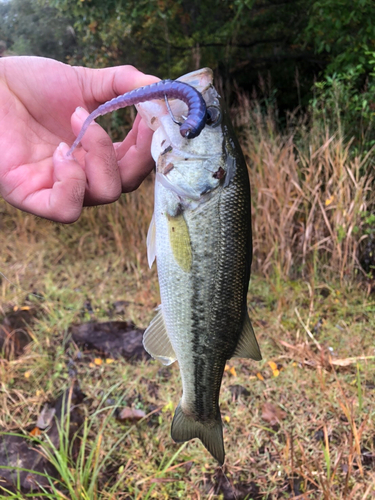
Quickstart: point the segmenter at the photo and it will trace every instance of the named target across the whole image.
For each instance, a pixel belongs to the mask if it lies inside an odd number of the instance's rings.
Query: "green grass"
[[[43,497],[60,499],[231,498],[277,498],[296,498],[369,499],[375,494],[375,362],[374,358],[375,300],[363,291],[360,284],[327,282],[317,276],[311,281],[287,281],[281,275],[252,278],[249,295],[250,312],[263,355],[263,361],[231,360],[222,380],[221,409],[225,424],[224,436],[227,458],[222,471],[198,440],[177,446],[170,437],[170,423],[181,394],[181,385],[177,363],[166,369],[154,361],[131,364],[121,359],[99,365],[94,364],[95,353],[85,352],[81,355],[77,346],[68,342],[68,329],[71,324],[93,320],[130,319],[139,327],[146,327],[158,302],[158,288],[155,270],[148,270],[142,241],[119,251],[118,222],[111,229],[91,231],[97,217],[111,217],[121,208],[125,211],[139,202],[127,200],[118,206],[87,211],[77,224],[65,228],[14,211],[3,204],[2,232],[6,239],[0,258],[0,271],[5,275],[0,284],[1,312],[5,313],[17,307],[32,306],[38,310],[37,322],[29,329],[33,339],[21,357],[8,361],[0,358],[0,425],[3,432],[18,432],[35,423],[44,403],[72,385],[68,370],[69,360],[74,363],[80,387],[87,397],[81,406],[85,422],[76,432],[81,445],[78,452],[72,452],[68,420],[61,423],[59,446],[53,445],[43,433],[40,438],[43,449],[57,471]],[[143,409],[147,417],[136,423],[121,423],[114,417],[115,409],[127,406]],[[232,395],[231,385],[242,385],[251,395],[236,398]],[[265,411],[265,404],[271,404],[280,421],[272,424]],[[128,304],[124,313],[114,314],[112,305],[120,299]],[[25,493],[17,493],[12,498],[25,498]],[[86,300],[91,302],[92,313],[85,306]]]

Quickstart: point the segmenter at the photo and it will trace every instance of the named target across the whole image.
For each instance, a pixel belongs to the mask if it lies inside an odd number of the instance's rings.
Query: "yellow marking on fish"
[[[174,258],[183,271],[188,272],[190,271],[192,263],[192,253],[189,232],[184,216],[181,214],[174,217],[167,215],[168,221],[169,239]]]

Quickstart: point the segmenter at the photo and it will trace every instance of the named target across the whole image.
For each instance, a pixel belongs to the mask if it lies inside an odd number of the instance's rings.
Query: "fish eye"
[[[207,108],[206,123],[208,126],[215,127],[220,124],[221,120],[221,112],[219,108],[215,106],[210,106]]]

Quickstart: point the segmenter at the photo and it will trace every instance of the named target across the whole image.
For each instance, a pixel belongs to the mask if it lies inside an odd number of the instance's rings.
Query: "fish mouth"
[[[178,78],[177,80],[188,84],[197,89],[200,93],[204,94],[207,89],[212,86],[213,82],[213,71],[209,68],[205,67],[189,73],[183,76]]]
[[[149,127],[155,131],[161,126],[165,125],[165,116],[173,123],[175,130],[179,130],[179,125],[175,122],[183,122],[187,115],[188,111],[187,105],[182,101],[178,99],[171,99],[168,102],[169,111],[165,101],[161,100],[155,101],[147,101],[143,103],[136,104],[136,108]],[[213,87],[213,71],[209,68],[203,68],[184,75],[176,80],[188,84],[201,93],[204,98],[207,90]],[[195,139],[179,138],[188,143]],[[174,116],[172,121],[171,114]]]

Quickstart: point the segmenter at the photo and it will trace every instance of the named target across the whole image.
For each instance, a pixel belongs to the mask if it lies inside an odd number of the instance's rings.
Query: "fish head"
[[[136,105],[139,112],[148,125],[154,132],[151,149],[151,153],[156,163],[156,174],[157,180],[178,197],[180,205],[194,207],[200,204],[209,198],[215,189],[224,184],[228,166],[225,144],[226,144],[225,108],[221,98],[213,84],[213,71],[207,67],[181,76],[178,81],[186,83],[197,89],[202,95],[206,103],[207,111],[206,124],[200,135],[192,139],[181,137],[178,122],[183,122],[188,113],[188,107],[184,102],[178,99],[169,99],[169,108],[164,100],[147,101]],[[173,198],[172,203],[177,206]]]
[[[199,144],[202,144],[202,139],[199,141],[182,137],[180,133],[180,126],[172,120],[171,112],[177,122],[182,123],[187,116],[188,112],[187,104],[178,99],[169,99],[169,111],[165,101],[161,100],[156,100],[140,103],[135,106],[150,128],[155,131],[162,129],[163,135],[167,137],[170,143],[185,148],[190,145],[193,152],[197,150]],[[219,123],[220,105],[219,101],[220,97],[213,86],[213,73],[211,69],[207,68],[203,68],[180,77],[177,81],[180,81],[188,84],[200,92],[205,101],[208,112],[207,123],[211,126]],[[163,146],[154,144],[152,153],[156,162],[160,153],[164,151]]]

